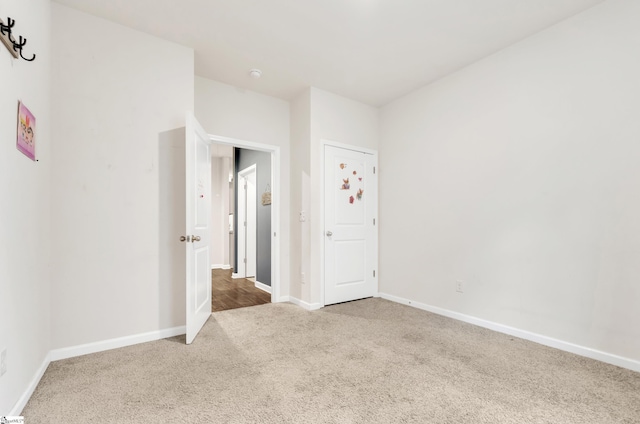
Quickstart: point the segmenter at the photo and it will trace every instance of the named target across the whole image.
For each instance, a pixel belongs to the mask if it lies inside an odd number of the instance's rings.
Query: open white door
[[[253,172],[246,174],[246,223],[247,227],[246,236],[246,256],[246,277],[248,278],[252,277],[257,278],[257,201],[256,178],[256,170],[254,167]]]
[[[211,268],[210,264],[211,234],[211,140],[191,113],[187,113],[186,122],[186,141],[185,145],[186,163],[186,230],[184,238],[186,246],[186,343],[191,344],[211,314],[212,295],[211,290]]]
[[[377,295],[377,234],[375,221],[377,210],[377,177],[375,173],[375,155],[327,145],[325,149],[325,241],[324,304],[327,305],[369,297]]]
[[[237,212],[238,222],[238,228],[237,269],[234,278],[245,278],[256,277],[257,265],[257,203],[256,180],[257,166],[254,164],[238,172],[238,182],[237,186],[238,208]]]

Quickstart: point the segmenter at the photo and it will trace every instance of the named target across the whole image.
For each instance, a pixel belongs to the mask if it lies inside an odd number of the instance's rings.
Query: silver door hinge
[[[376,275],[376,271],[374,269],[373,271],[373,277],[377,276]]]
[[[373,218],[373,225],[376,225],[376,220],[377,219]]]
[[[374,165],[373,170],[374,175],[376,172],[376,168]]]

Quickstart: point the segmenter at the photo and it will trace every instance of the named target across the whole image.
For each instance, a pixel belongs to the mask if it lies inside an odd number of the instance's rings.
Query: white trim
[[[633,371],[640,372],[640,361],[605,352],[542,335],[471,316],[445,309],[421,303],[384,293],[380,293],[380,297],[387,300],[406,305],[468,323],[537,343],[571,353],[603,362],[628,369]]]
[[[45,372],[51,361],[51,351],[45,357],[41,365],[36,372],[34,376],[24,392],[11,410],[8,415],[11,416],[20,416],[24,408],[29,400],[33,394]]]
[[[243,276],[238,273],[232,273],[231,277],[233,278],[231,279],[237,279],[244,278],[244,276]]]
[[[287,301],[293,304],[309,311],[312,311],[320,309],[323,307],[320,303],[309,304],[309,303],[301,300],[294,297],[289,296]]]
[[[209,134],[209,136],[215,143],[227,145],[234,147],[238,147],[248,149],[261,151],[268,152],[274,152],[279,150],[279,146],[272,145],[260,143],[228,137],[213,134]]]
[[[221,269],[226,270],[231,269],[231,266],[228,264],[212,264],[211,267],[211,269]]]
[[[271,157],[272,199],[273,199],[271,207],[272,216],[271,221],[271,229],[273,236],[271,239],[271,253],[272,257],[271,276],[271,298],[272,302],[277,301],[284,290],[280,282],[280,238],[280,222],[281,192],[280,181],[281,177],[280,154],[280,149],[278,146],[272,153]],[[286,292],[288,295],[289,291],[287,288]]]
[[[273,234],[271,238],[271,262],[272,302],[280,302],[280,297],[285,288],[281,286],[280,277],[281,273],[280,254],[280,210],[280,197],[281,171],[281,148],[278,146],[260,143],[216,135],[209,134],[209,137],[216,143],[271,153],[271,175],[272,181],[271,188],[272,192],[271,219],[271,230]],[[231,278],[242,278],[236,276]]]
[[[290,304],[290,296],[283,296],[276,300],[273,300],[273,296],[272,299],[272,303],[285,303],[289,302]]]
[[[254,283],[256,288],[257,288],[270,294],[272,293],[272,291],[271,287],[258,281],[255,281]]]
[[[186,326],[180,326],[172,328],[139,334],[117,338],[91,343],[54,350],[50,351],[50,360],[55,361],[85,355],[138,344],[167,338],[182,335],[186,333]]]
[[[54,361],[95,353],[146,342],[154,341],[185,334],[186,330],[186,326],[181,326],[172,328],[129,336],[92,343],[60,349],[53,350],[47,353],[42,363],[24,392],[9,413],[8,416],[19,416],[36,389],[46,370],[50,363]]]

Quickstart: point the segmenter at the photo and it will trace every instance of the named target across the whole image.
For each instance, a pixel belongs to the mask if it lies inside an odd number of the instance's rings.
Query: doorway
[[[186,154],[185,150],[187,129],[183,127],[161,133],[159,137],[159,264],[159,302],[160,319],[170,323],[185,319],[187,304],[185,242],[181,241],[183,236],[192,234],[186,227]],[[282,295],[280,277],[281,225],[280,212],[281,198],[280,194],[281,169],[280,165],[281,153],[280,147],[207,134],[203,135],[211,141],[210,149],[214,150],[224,145],[232,152],[234,147],[266,152],[272,169],[270,181],[273,201],[270,208],[271,235],[267,241],[271,248],[270,262],[271,266],[270,273],[271,293],[266,293],[268,301],[279,302],[289,299]],[[218,241],[222,247],[227,246],[227,253],[231,253],[230,244],[233,234],[229,211],[223,209],[216,221],[208,213],[201,214],[203,218],[208,215],[214,228],[219,228],[219,235],[211,234],[211,251],[218,249]],[[218,164],[212,164],[210,175],[213,180],[216,169],[220,176],[220,182],[227,187],[227,196],[231,197],[229,188],[232,184],[234,162],[230,154],[226,161],[228,165],[226,169]],[[202,275],[212,275],[212,265],[219,265],[219,269],[230,272],[233,258],[211,259],[207,260],[201,255],[202,263],[206,263]],[[201,199],[211,198],[213,204],[221,204],[220,200],[214,195],[210,197],[205,190],[198,193]],[[197,187],[208,187],[205,176]],[[200,285],[201,293],[206,294],[205,285]],[[230,198],[225,204],[229,206],[235,202]],[[284,287],[284,294],[288,295],[288,288]],[[201,242],[188,244],[196,246]],[[211,287],[211,280],[206,286]]]
[[[278,301],[279,291],[279,271],[278,266],[279,242],[276,238],[278,234],[279,198],[264,203],[265,193],[277,193],[279,178],[279,168],[273,164],[279,163],[279,148],[234,140],[220,138],[222,143],[215,136],[211,136],[218,152],[229,152],[220,155],[226,156],[229,166],[221,172],[225,175],[226,193],[221,195],[212,192],[214,202],[219,199],[228,203],[218,218],[222,224],[223,215],[226,237],[226,248],[229,253],[224,266],[212,266],[212,280],[213,290],[212,303],[213,311],[230,309]]]

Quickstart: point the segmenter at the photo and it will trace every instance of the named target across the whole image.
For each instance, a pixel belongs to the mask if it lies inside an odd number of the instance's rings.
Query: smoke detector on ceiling
[[[251,69],[249,72],[249,74],[252,78],[257,79],[258,79],[261,77],[262,73],[262,71],[258,69]]]

